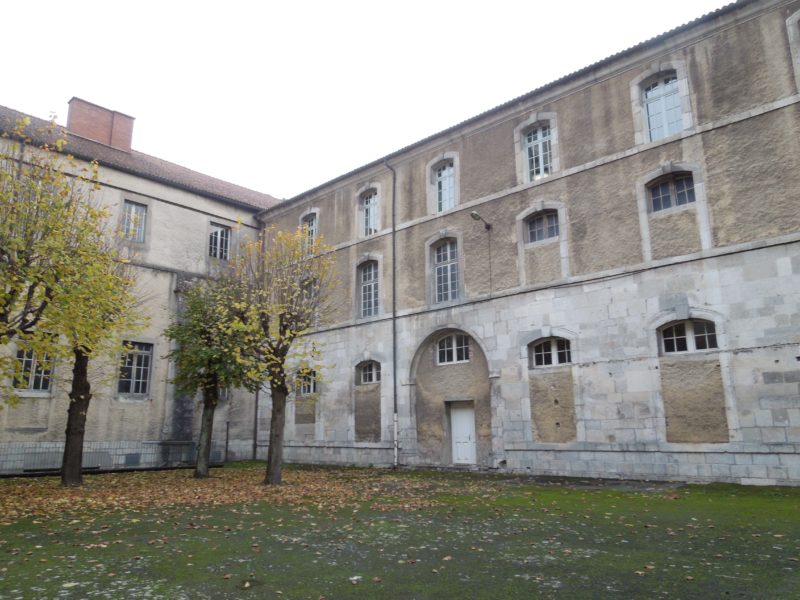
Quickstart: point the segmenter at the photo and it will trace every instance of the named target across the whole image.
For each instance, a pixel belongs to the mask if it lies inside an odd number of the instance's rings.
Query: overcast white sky
[[[135,117],[133,149],[281,198],[290,197],[585,66],[727,4],[721,0],[566,0],[559,2],[536,0],[358,2],[354,0],[302,1],[87,1],[18,0],[3,5],[4,82],[0,104],[43,118],[55,113],[60,123],[66,123],[67,102],[73,95]]]

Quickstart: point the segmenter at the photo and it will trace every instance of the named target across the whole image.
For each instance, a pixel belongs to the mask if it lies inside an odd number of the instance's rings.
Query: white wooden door
[[[476,464],[475,424],[474,415],[474,408],[472,402],[456,402],[450,404],[450,412],[453,464]]]

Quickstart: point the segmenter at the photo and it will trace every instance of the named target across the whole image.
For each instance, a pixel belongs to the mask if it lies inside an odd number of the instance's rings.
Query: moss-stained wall
[[[800,105],[795,105],[784,110],[769,113],[709,132],[703,138],[708,168],[706,189],[713,216],[713,236],[715,245],[720,246],[791,233],[800,229],[800,211],[798,207],[798,192],[800,183]]]
[[[700,360],[693,357],[680,358],[662,357],[660,363],[662,394],[666,423],[666,436],[668,442],[728,442],[729,436],[720,366],[717,358]]]
[[[377,383],[355,385],[354,399],[355,441],[360,442],[379,442],[381,438],[381,384]]]
[[[575,404],[572,371],[570,367],[566,367],[544,372],[535,370],[530,370],[530,404],[533,423],[533,433],[535,441],[549,443],[561,443],[574,441],[576,437]]]
[[[655,215],[651,214],[649,223],[652,255],[653,259],[657,259],[688,254],[699,251],[701,247],[699,232],[696,217],[696,210],[692,207],[687,209],[662,215]]]
[[[481,465],[488,465],[491,447],[491,421],[488,368],[486,358],[478,345],[471,339],[471,357],[470,362],[436,366],[435,357],[436,342],[443,334],[428,339],[421,348],[416,367],[415,408],[418,448],[419,456],[423,462],[434,464],[452,464],[452,452],[446,406],[448,402],[470,401],[474,402],[477,445],[477,462]]]
[[[683,53],[687,62],[692,89],[696,97],[696,122],[718,119],[727,114],[743,111],[765,102],[796,93],[792,85],[790,56],[785,33],[785,16],[776,10],[759,19],[739,22],[737,27],[724,29],[687,48]]]

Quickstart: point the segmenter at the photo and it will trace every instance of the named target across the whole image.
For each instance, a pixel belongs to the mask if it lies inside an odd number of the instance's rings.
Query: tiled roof
[[[136,151],[127,152],[74,134],[67,133],[67,143],[64,150],[77,158],[89,161],[96,160],[100,165],[228,203],[258,209],[265,209],[277,204],[279,200],[269,195],[236,185]],[[17,121],[22,118],[30,118],[31,124],[26,133],[36,142],[46,142],[46,134],[42,132],[49,127],[49,122],[0,105],[0,132],[10,132],[14,130]]]

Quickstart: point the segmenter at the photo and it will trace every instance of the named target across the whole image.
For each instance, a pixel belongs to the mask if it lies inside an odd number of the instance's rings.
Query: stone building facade
[[[324,351],[319,380],[299,387],[289,400],[286,436],[286,458],[297,462],[423,466],[463,465],[535,474],[800,484],[800,0],[742,0],[586,68],[283,202],[207,178],[199,186],[176,185],[175,179],[101,160],[104,198],[120,212],[131,201],[153,209],[140,264],[156,298],[171,298],[181,278],[207,272],[206,244],[218,227],[244,223],[240,236],[264,223],[292,229],[301,224],[333,246],[340,280],[335,319],[309,337]],[[154,354],[153,398],[139,405],[111,393],[92,424],[97,438],[165,441],[186,437],[192,428],[192,399],[178,399],[167,382],[168,365]],[[269,400],[236,393],[218,417],[217,440],[226,429],[229,457],[266,456]],[[4,444],[58,440],[66,409],[46,408],[2,415]],[[156,345],[170,310],[161,299],[149,305],[155,319],[141,342]],[[100,144],[75,154],[94,159]]]
[[[131,149],[134,119],[128,116],[73,97],[68,116],[66,150],[82,161],[98,160],[100,188],[93,199],[110,209],[112,224],[118,228],[134,259],[141,312],[150,318],[145,330],[124,335],[133,346],[121,375],[109,366],[93,369],[93,397],[87,418],[85,468],[149,467],[190,461],[201,412],[193,399],[180,396],[169,382],[172,367],[163,357],[169,350],[169,342],[161,335],[175,313],[179,296],[175,293],[185,281],[206,275],[216,262],[235,250],[237,243],[258,230],[255,214],[278,201],[269,196],[209,177]],[[32,378],[18,392],[22,400],[17,406],[0,410],[0,472],[21,472],[60,467],[68,405],[69,367],[58,365],[46,377]],[[253,395],[234,389],[226,395],[216,417],[215,459],[224,457],[226,437],[252,440]],[[27,116],[10,109],[0,107],[0,130],[12,131],[17,120]],[[38,138],[49,124],[33,117],[27,133]],[[15,346],[5,350],[16,353],[22,352]]]
[[[542,474],[799,484],[800,480],[800,47],[800,1],[750,1],[736,3],[543,87],[266,210],[259,218],[287,228],[306,223],[334,247],[341,280],[339,310],[333,324],[313,335],[328,359],[312,410],[288,416],[287,455],[296,461],[417,465],[466,465]]]

